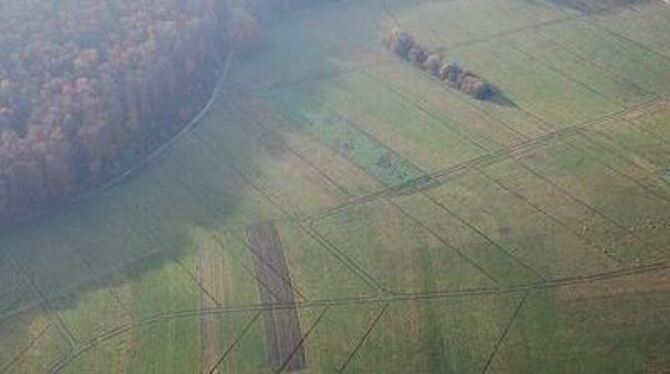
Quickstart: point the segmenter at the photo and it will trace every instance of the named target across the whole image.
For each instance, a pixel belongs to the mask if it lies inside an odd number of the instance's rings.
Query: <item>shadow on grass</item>
[[[520,108],[512,99],[505,95],[505,94],[499,87],[494,87],[492,95],[485,101],[501,106],[512,108]]]

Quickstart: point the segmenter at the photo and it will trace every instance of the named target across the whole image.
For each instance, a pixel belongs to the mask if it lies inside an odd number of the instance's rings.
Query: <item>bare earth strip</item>
[[[201,333],[201,373],[209,373],[211,368],[215,366],[218,360],[222,350],[219,339],[220,331],[220,319],[217,315],[203,314],[200,319]],[[197,271],[199,280],[206,285],[218,285],[222,283],[215,281],[216,277],[223,277],[225,273],[224,264],[213,256],[212,249],[209,245],[205,245],[200,248],[198,255]],[[200,301],[201,310],[205,310],[215,308],[219,306],[211,297],[204,292],[201,292]],[[214,290],[216,295],[223,293],[223,290]]]
[[[259,280],[258,288],[262,305],[275,304],[294,305],[290,308],[271,308],[263,312],[266,326],[266,339],[269,365],[275,371],[283,370],[290,371],[300,370],[306,367],[304,348],[301,343],[302,337],[299,320],[289,276],[288,268],[279,235],[273,222],[265,222],[249,226],[247,230],[249,245],[257,251],[255,258],[256,273]]]

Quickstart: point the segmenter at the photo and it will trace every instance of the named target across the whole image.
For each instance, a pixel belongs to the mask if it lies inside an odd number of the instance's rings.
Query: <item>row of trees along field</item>
[[[35,211],[62,202],[119,174],[173,134],[197,112],[211,92],[216,71],[225,52],[233,44],[242,49],[255,42],[259,35],[257,15],[270,13],[276,7],[289,8],[291,0],[115,0],[4,0],[0,14],[0,225]]]

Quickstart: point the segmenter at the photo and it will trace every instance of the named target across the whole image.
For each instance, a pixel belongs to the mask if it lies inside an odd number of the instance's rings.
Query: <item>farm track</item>
[[[510,329],[514,322],[517,318],[529,295],[529,292],[525,292],[524,295],[516,307],[511,318],[505,326],[503,331],[496,343],[493,350],[489,356],[483,369],[482,374],[487,373],[497,353],[508,333]]]
[[[368,328],[363,336],[357,344],[355,348],[348,356],[340,368],[338,368],[337,373],[342,373],[347,367],[351,361],[357,353],[367,340],[370,335],[378,323],[385,314],[390,304],[389,302],[386,302],[379,312],[376,317]]]
[[[496,163],[536,149],[555,139],[579,133],[587,128],[607,122],[614,121],[631,113],[638,113],[647,109],[658,110],[658,104],[667,102],[657,99],[653,99],[649,101],[630,108],[607,114],[595,119],[586,121],[575,125],[552,131],[538,137],[524,141],[505,149],[500,149],[447,168],[428,174],[424,176],[353,199],[336,206],[327,208],[310,216],[305,218],[305,221],[317,221],[337,213],[342,210],[353,206],[367,203],[382,198],[396,196],[414,192],[416,186],[427,185],[431,188],[438,186],[446,182],[438,179],[448,178],[472,168],[489,166]]]
[[[73,199],[62,204],[38,211],[19,218],[9,223],[6,227],[10,227],[19,226],[32,220],[63,208],[69,206],[85,201],[97,196],[110,189],[127,181],[139,172],[149,166],[152,162],[174,146],[177,142],[193,131],[193,130],[201,120],[208,112],[218,95],[222,91],[222,87],[226,80],[235,54],[232,50],[226,58],[220,76],[213,89],[210,97],[201,110],[171,138],[121,174],[102,185],[79,195]]]
[[[69,363],[97,346],[124,333],[131,331],[136,328],[149,326],[175,319],[200,317],[204,315],[218,315],[228,313],[257,312],[256,320],[263,311],[283,309],[332,307],[356,305],[364,305],[424,300],[446,299],[476,297],[491,295],[499,295],[537,291],[564,286],[571,286],[615,279],[622,277],[631,276],[670,269],[670,261],[664,261],[659,263],[593,275],[560,279],[516,286],[485,288],[446,292],[402,294],[396,293],[390,293],[370,298],[360,298],[324,299],[292,304],[284,304],[229,306],[220,308],[203,310],[184,310],[161,314],[129,324],[119,326],[102,333],[73,348],[72,353],[50,371],[54,373],[61,372]],[[237,340],[242,339],[244,335],[240,335]],[[594,297],[595,300],[603,297]]]
[[[449,176],[470,168],[485,166],[513,154],[535,148],[547,141],[568,134],[576,133],[584,128],[607,121],[631,114],[642,115],[646,108],[656,109],[661,101],[652,99],[651,101],[617,113],[609,114],[595,120],[575,126],[555,131],[534,139],[521,143],[510,150],[497,151],[435,173],[428,177],[433,180],[438,177]],[[328,215],[352,205],[366,203],[377,199],[390,197],[400,194],[413,192],[414,184],[426,183],[427,178],[423,177],[405,184],[387,189],[365,196],[328,210]],[[362,278],[376,290],[378,294],[386,292],[367,274],[343,254],[331,243],[310,227],[306,229],[301,225],[307,232],[317,240],[330,252],[346,264],[357,275],[365,274]],[[28,307],[2,316],[3,319],[40,306],[44,306],[44,301],[39,301]],[[140,256],[131,263],[147,257],[158,255],[160,251],[156,251]],[[102,279],[117,273],[118,269],[110,269],[103,273]],[[379,302],[374,296],[365,299],[361,299],[356,302]],[[99,271],[98,276],[84,282],[86,284],[101,279]],[[69,288],[73,291],[64,292],[64,296],[73,292],[82,285]],[[309,226],[314,217],[310,217],[305,223]],[[428,296],[429,294],[415,295],[419,297]],[[53,297],[48,300],[58,299]]]
[[[101,342],[112,338],[139,325],[154,324],[164,320],[176,318],[185,318],[205,314],[217,314],[231,312],[259,310],[261,311],[265,308],[305,308],[321,306],[333,306],[390,302],[424,299],[463,297],[471,297],[494,294],[503,294],[513,292],[529,291],[566,285],[589,283],[634,274],[640,274],[670,268],[670,264],[665,262],[637,268],[617,270],[612,272],[580,277],[568,278],[550,281],[546,281],[520,286],[477,289],[451,292],[404,294],[383,291],[380,286],[378,296],[350,299],[324,299],[300,302],[290,305],[276,305],[262,306],[254,305],[243,307],[229,307],[212,310],[186,311],[177,312],[159,316],[130,326],[123,326],[100,336],[90,343],[88,349],[85,345],[73,356],[77,356]],[[547,138],[553,138],[560,133],[573,132],[575,129],[565,129],[558,132],[547,134]],[[538,138],[529,144],[539,144]],[[61,368],[63,368],[70,359],[65,361]],[[628,110],[624,114],[632,111]],[[607,118],[612,118],[610,114]],[[656,104],[655,100],[652,104]]]
[[[261,315],[263,311],[258,311],[254,316],[245,326],[239,336],[235,338],[234,342],[227,348],[215,365],[212,366],[209,370],[209,374],[213,374],[217,372],[219,367],[224,363],[230,352],[232,352],[250,329],[254,325]]]
[[[337,258],[355,274],[358,274],[362,280],[373,289],[379,290],[380,288],[376,281],[359,267],[349,258],[340,252],[331,244],[326,240],[315,235],[311,230],[307,229],[302,220],[290,214],[270,196],[271,195],[256,183],[248,178],[239,168],[228,161],[222,161],[235,172],[238,177],[276,208],[280,212],[290,221],[294,223],[303,231],[319,242],[327,250]],[[205,146],[206,149],[211,149],[212,146],[203,138],[199,138]]]
[[[529,293],[535,290],[576,284],[584,284],[621,277],[658,271],[670,268],[670,262],[664,261],[644,266],[623,268],[610,272],[579,277],[550,280],[544,279],[536,283],[512,287],[498,286],[491,288],[486,288],[447,292],[401,294],[382,289],[374,278],[368,274],[332,244],[327,244],[325,239],[311,227],[312,223],[349,207],[381,199],[388,200],[395,196],[419,192],[427,197],[426,190],[446,182],[437,178],[448,178],[470,169],[478,171],[504,189],[530,204],[523,196],[506,187],[499,181],[483,172],[481,168],[488,166],[538,148],[555,139],[585,155],[624,178],[657,197],[670,202],[667,195],[659,195],[640,182],[595,156],[591,152],[566,141],[562,138],[577,135],[593,144],[603,144],[589,137],[585,131],[592,126],[623,117],[639,111],[643,112],[660,104],[668,105],[661,96],[655,93],[655,97],[647,102],[579,124],[558,130],[549,125],[547,134],[527,140],[507,149],[498,150],[465,162],[404,183],[347,201],[340,205],[326,209],[306,218],[292,217],[282,210],[287,217],[316,239],[335,257],[376,291],[376,295],[370,297],[346,299],[319,299],[309,300],[305,298],[295,303],[264,306],[254,305],[235,307],[225,307],[218,304],[216,308],[193,311],[177,311],[156,316],[112,329],[86,342],[70,342],[74,350],[53,368],[53,372],[58,372],[67,367],[68,363],[85,353],[99,344],[140,326],[155,324],[171,319],[228,313],[254,311],[259,311],[233,345],[226,350],[220,362],[211,369],[212,373],[224,361],[229,352],[243,337],[246,332],[266,308],[308,308],[325,307],[324,314],[329,307],[386,302],[385,306],[354,351],[341,368],[343,370],[370,334],[390,303],[410,300],[465,297],[474,297],[484,295],[524,292],[524,298],[517,308],[513,317],[504,330],[507,331]],[[482,43],[544,25],[538,24],[510,31],[508,35],[499,34],[493,37],[473,42]],[[274,84],[271,89],[311,81],[315,79],[327,79],[331,77],[326,75],[305,80]],[[37,292],[41,299],[34,305],[50,309],[49,304],[53,297],[47,298],[41,292]],[[345,71],[344,74],[371,69],[394,62],[373,64]],[[324,178],[328,176],[317,167],[284,144],[288,149],[304,162],[317,169]],[[554,188],[563,189],[545,176],[538,174],[536,176]],[[581,14],[561,20],[553,20],[557,23],[585,17],[588,21],[589,15]],[[568,194],[573,199],[578,203],[583,203],[587,209],[595,209],[584,202]],[[352,196],[343,186],[339,186],[335,181],[330,181],[347,194]],[[60,331],[58,319],[55,324],[61,334],[65,334],[67,341],[67,331]],[[540,208],[532,205],[539,213],[550,216]],[[235,170],[253,186],[240,169]],[[260,192],[266,199],[275,204],[266,193]],[[495,354],[495,350],[486,365],[487,369]],[[496,345],[496,351],[504,337],[504,333]],[[533,170],[522,165],[530,173],[535,175]],[[612,260],[621,264],[620,260],[612,256]],[[73,292],[81,286],[77,286],[65,294]],[[630,159],[625,153],[621,153],[621,157]],[[95,276],[93,281],[100,280],[100,276]],[[566,224],[556,220],[562,227]],[[593,211],[606,218],[601,212]],[[200,138],[201,142],[206,143],[205,139]],[[99,273],[90,268],[98,275],[106,273]],[[592,65],[596,63],[587,59]],[[600,66],[605,70],[611,69]],[[0,319],[5,319],[4,314]],[[147,255],[152,256],[154,252]],[[616,33],[620,37],[624,37]]]

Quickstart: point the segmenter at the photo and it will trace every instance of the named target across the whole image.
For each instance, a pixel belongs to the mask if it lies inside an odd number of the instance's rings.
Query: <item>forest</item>
[[[271,14],[294,6],[293,2],[190,0],[121,0],[117,1],[81,0],[46,1],[42,0],[7,0],[0,15],[0,163],[0,224],[16,220],[26,215],[66,201],[117,176],[166,140],[198,112],[211,93],[221,61],[231,46],[245,52],[260,40],[260,22]]]

